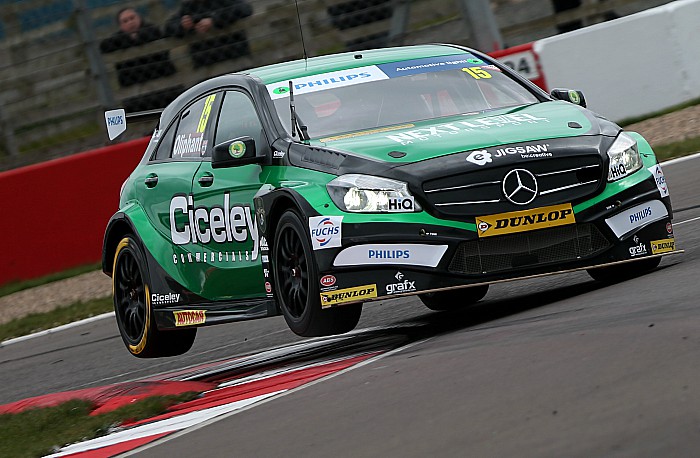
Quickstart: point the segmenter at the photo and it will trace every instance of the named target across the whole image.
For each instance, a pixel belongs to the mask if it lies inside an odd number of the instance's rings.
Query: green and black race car
[[[357,326],[363,302],[415,294],[432,310],[460,308],[480,300],[494,282],[585,268],[595,279],[610,280],[626,278],[657,267],[661,256],[675,253],[671,204],[662,169],[648,143],[639,134],[622,131],[617,125],[588,110],[581,92],[556,89],[549,95],[502,64],[477,51],[450,45],[424,45],[339,54],[283,63],[210,79],[188,90],[165,108],[142,161],[123,185],[119,211],[110,219],[104,239],[103,270],[113,278],[116,318],[127,349],[139,358],[181,354],[191,348],[198,326],[283,314],[290,328],[302,337],[346,332]],[[123,118],[107,116],[108,126],[123,125]]]

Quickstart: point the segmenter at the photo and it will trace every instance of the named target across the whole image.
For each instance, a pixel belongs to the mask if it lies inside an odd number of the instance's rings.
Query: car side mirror
[[[232,167],[256,163],[262,163],[266,160],[264,156],[258,156],[256,150],[255,142],[251,137],[245,136],[223,142],[215,146],[212,155],[212,168],[219,168]]]
[[[551,91],[550,95],[555,99],[566,101],[583,107],[587,107],[586,102],[583,92],[576,90],[564,89],[560,88],[556,88]]]

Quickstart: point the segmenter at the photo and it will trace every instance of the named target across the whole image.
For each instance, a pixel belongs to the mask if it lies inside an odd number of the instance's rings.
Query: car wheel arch
[[[112,273],[114,259],[118,245],[123,238],[129,235],[135,235],[136,232],[126,216],[123,215],[115,216],[108,226],[104,239],[103,248],[102,265],[102,269],[104,273],[111,277]]]

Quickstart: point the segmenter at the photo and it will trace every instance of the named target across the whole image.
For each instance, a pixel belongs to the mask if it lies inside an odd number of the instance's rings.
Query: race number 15
[[[487,79],[491,78],[491,74],[479,67],[472,67],[468,68],[462,68],[462,71],[468,74],[474,78],[475,79]]]

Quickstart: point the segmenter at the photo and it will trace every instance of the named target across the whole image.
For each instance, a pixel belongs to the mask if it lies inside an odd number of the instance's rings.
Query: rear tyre
[[[186,352],[192,347],[196,334],[197,328],[174,331],[159,331],[156,326],[150,301],[150,288],[148,282],[148,272],[143,251],[139,243],[130,236],[126,236],[119,243],[115,253],[112,276],[113,284],[113,298],[117,323],[123,341],[128,351],[133,355],[140,358],[149,358],[180,355]]]
[[[638,261],[610,266],[591,269],[587,269],[587,272],[594,280],[606,283],[614,283],[624,281],[639,276],[656,268],[660,263],[662,257],[647,259]]]
[[[489,285],[479,285],[470,287],[431,293],[420,294],[419,297],[425,306],[432,310],[439,311],[447,311],[458,310],[472,305],[482,299],[488,293]]]
[[[362,309],[361,303],[326,309],[321,308],[318,271],[308,237],[308,227],[304,225],[296,212],[289,210],[280,217],[275,234],[273,250],[273,266],[277,299],[288,326],[295,334],[307,337],[331,335],[347,332],[355,328],[359,320]]]

